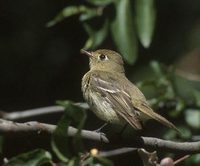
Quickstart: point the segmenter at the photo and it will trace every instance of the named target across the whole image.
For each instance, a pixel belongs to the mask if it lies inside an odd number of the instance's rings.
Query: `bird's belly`
[[[125,120],[118,116],[118,115],[112,107],[110,103],[109,103],[102,97],[95,94],[96,95],[92,94],[94,95],[91,95],[92,104],[91,105],[92,110],[96,115],[96,116],[105,121],[110,123],[119,124],[125,124]]]

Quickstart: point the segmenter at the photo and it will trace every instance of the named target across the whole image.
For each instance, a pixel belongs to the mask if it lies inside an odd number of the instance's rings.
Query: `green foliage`
[[[94,17],[98,16],[102,14],[101,10],[99,10],[95,8],[91,8],[81,5],[79,6],[70,6],[65,8],[51,21],[47,23],[47,27],[49,27],[53,26],[59,22],[63,20],[63,19],[71,16],[80,14],[79,20],[80,19],[81,21],[85,21]]]
[[[137,42],[134,28],[133,17],[131,7],[130,0],[120,0],[115,2],[116,14],[116,15],[111,25],[112,35],[116,45],[117,45],[118,50],[121,52],[124,57],[124,58],[128,63],[132,64],[135,62],[137,55]]]
[[[194,97],[189,100],[185,99],[184,96],[179,95],[182,93],[178,93],[177,88],[178,84],[175,82],[177,77],[174,73],[174,71],[172,68],[168,68],[156,61],[151,61],[150,65],[152,69],[154,77],[152,80],[143,81],[138,84],[141,89],[144,89],[144,87],[149,86],[150,89],[155,92],[152,97],[152,98],[149,99],[151,105],[153,106],[155,110],[159,110],[160,109],[167,112],[167,113],[170,117],[180,121],[176,121],[176,126],[180,131],[181,135],[177,135],[176,131],[171,130],[167,130],[165,134],[163,136],[164,139],[171,140],[186,140],[191,139],[192,135],[192,132],[195,131],[200,128],[200,109],[198,105],[199,101],[199,91],[197,90],[193,87],[194,92],[193,95]],[[187,124],[188,125],[183,125],[183,124]],[[183,88],[182,91],[184,90]]]
[[[150,83],[153,87],[157,89],[158,90],[154,90],[157,92],[156,99],[159,101],[164,101],[174,99],[175,95],[175,90],[172,83],[172,72],[167,71],[160,63],[156,61],[152,61],[151,63],[150,61],[150,65],[155,75],[155,77]]]
[[[135,6],[136,14],[136,22],[138,34],[140,40],[142,44],[145,48],[148,48],[150,45],[152,38],[155,26],[156,14],[154,3],[155,3],[154,0],[136,0]]]
[[[8,163],[4,164],[4,166],[42,166],[48,163],[48,165],[53,165],[51,160],[52,158],[50,153],[49,152],[42,149],[37,149],[35,150],[30,152],[24,153],[12,158],[13,159],[10,159]]]
[[[94,5],[99,6],[99,5],[102,6],[106,5],[104,6],[108,5],[114,1],[115,0],[88,0],[86,1]]]
[[[57,101],[57,103],[65,108],[64,114],[59,121],[55,130],[52,136],[51,145],[53,151],[59,160],[59,166],[80,166],[83,162],[87,161],[87,165],[92,166],[97,166],[95,165],[104,166],[113,166],[113,163],[109,160],[103,157],[97,156],[88,155],[83,145],[81,135],[81,131],[84,125],[86,119],[86,115],[85,110],[77,106],[71,101]],[[40,149],[36,149],[36,150],[21,154],[17,156],[10,159],[4,166],[39,166],[50,165],[54,166],[55,164],[52,159],[52,154],[46,150]],[[76,135],[72,137],[68,134],[68,130],[71,125],[75,126],[77,129]],[[87,156],[85,160],[83,160],[83,155]]]
[[[91,156],[88,160],[88,165],[91,166],[97,166],[95,165],[104,166],[114,166],[112,162],[109,160],[103,157],[93,156]]]
[[[108,20],[105,20],[105,23],[103,25],[98,31],[93,29],[92,28],[88,23],[85,23],[83,24],[85,29],[89,36],[89,37],[86,42],[84,48],[85,49],[94,49],[98,47],[105,39],[108,33],[109,27],[109,25]]]
[[[46,25],[49,27],[53,26],[67,18],[74,16],[81,22],[88,36],[83,47],[86,49],[90,49],[94,50],[100,47],[108,37],[111,34],[112,41],[116,48],[123,56],[126,61],[130,64],[134,64],[138,57],[138,39],[144,48],[148,48],[151,44],[156,24],[156,15],[155,0],[137,0],[133,1],[129,0],[85,0],[71,6],[66,7],[51,21]],[[152,71],[151,80],[143,81],[137,84],[142,89],[148,85],[153,93],[149,101],[155,110],[165,111],[169,119],[176,122],[177,127],[180,131],[182,135],[178,135],[175,131],[169,129],[164,133],[163,138],[171,140],[179,140],[179,141],[191,139],[193,132],[198,132],[200,128],[200,85],[198,81],[195,83],[176,75],[174,69],[170,69],[156,61],[152,61],[150,64]],[[47,164],[54,165],[51,155],[55,155],[59,160],[59,165],[68,166],[79,166],[84,162],[82,159],[82,155],[85,151],[81,137],[81,129],[82,129],[86,119],[86,115],[85,111],[74,105],[73,102],[67,101],[59,101],[58,104],[65,107],[65,112],[60,120],[54,133],[53,133],[51,142],[53,153],[51,154],[45,150],[39,149],[19,155],[9,160],[9,162],[4,166],[30,166],[38,166]],[[88,166],[99,165],[112,166],[113,164],[110,160],[97,156],[88,155],[86,160],[88,161]],[[200,159],[200,155],[194,155],[185,163],[188,165],[199,165]],[[78,130],[75,137],[71,138],[67,132],[70,126],[75,126]],[[94,23],[96,21],[101,25],[97,28]],[[2,139],[0,139],[0,150],[2,150]]]
[[[192,109],[186,109],[185,112],[185,119],[188,125],[193,128],[196,129],[200,129],[200,109],[194,109],[190,108]]]
[[[196,103],[196,105],[200,107],[200,91],[198,90],[194,90],[193,93]]]
[[[80,107],[74,106],[72,102],[68,101],[60,101],[57,103],[65,107],[65,112],[63,116],[60,121],[59,121],[56,129],[54,133],[53,132],[52,140],[51,145],[52,143],[52,148],[57,156],[61,161],[71,163],[70,158],[73,158],[74,155],[78,156],[81,151],[83,151],[83,147],[81,137],[81,130],[85,122],[86,118],[86,114]],[[75,137],[73,139],[71,144],[73,145],[73,151],[70,147],[69,143],[68,128],[71,124],[75,124],[75,125],[78,130]],[[78,159],[75,157],[76,162],[78,162]]]
[[[200,154],[195,154],[197,155],[193,155],[189,157],[186,161],[186,166],[193,166],[197,165],[198,166],[200,162]]]
[[[108,36],[110,30],[111,30],[112,38],[114,43],[117,47],[117,49],[123,56],[127,63],[134,64],[137,58],[138,52],[138,47],[137,36],[145,48],[149,47],[152,40],[155,25],[156,13],[154,5],[154,0],[139,0],[135,2],[135,7],[136,8],[132,7],[131,0],[85,0],[89,3],[89,7],[85,5],[69,6],[65,8],[51,21],[46,25],[49,27],[54,25],[61,21],[65,18],[75,15],[79,15],[79,19],[82,23],[84,28],[88,35],[88,38],[85,43],[84,48],[94,50],[101,46],[101,45],[105,40]],[[97,29],[90,23],[95,19],[104,20],[102,24],[101,28]],[[134,8],[136,14],[134,17]],[[104,12],[108,10],[110,12]]]

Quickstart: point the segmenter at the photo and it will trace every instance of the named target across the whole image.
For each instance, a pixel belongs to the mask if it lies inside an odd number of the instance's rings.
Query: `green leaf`
[[[115,0],[87,0],[88,2],[94,5],[99,6],[105,6],[113,2]]]
[[[69,118],[70,124],[71,122],[76,123],[76,126],[74,126],[80,129],[82,128],[84,123],[86,119],[86,114],[84,110],[80,107],[77,106],[77,105],[70,101],[66,100],[64,101],[57,101],[57,104],[61,105],[65,108],[65,112],[64,116],[65,115],[68,120]]]
[[[65,116],[67,115],[65,113],[59,122],[58,121],[57,127],[52,136],[52,138],[51,145],[53,150],[59,159],[64,162],[68,162],[69,158],[71,155],[69,148],[68,136],[67,131],[68,131],[68,127],[70,123],[69,119]]]
[[[75,15],[79,14],[86,11],[88,9],[84,6],[71,6],[64,8],[54,19],[47,23],[47,27],[49,27],[53,26],[64,19],[65,18]]]
[[[81,5],[82,6],[69,6],[63,9],[54,19],[49,22],[48,22],[46,26],[49,27],[53,26],[59,22],[63,21],[62,20],[71,16],[81,14],[80,19],[82,21],[84,21],[100,15],[102,15],[102,9],[100,8],[89,8],[85,6]]]
[[[185,106],[185,102],[181,99],[178,99],[173,102],[176,102],[176,106],[175,110],[170,111],[169,114],[171,117],[175,117],[174,118],[179,116],[182,112]]]
[[[155,8],[154,4],[155,4],[154,0],[136,0],[135,4],[136,16],[136,22],[138,35],[141,42],[144,47],[147,48],[149,47],[152,40],[152,38],[155,26],[156,14]]]
[[[81,165],[80,162],[80,158],[75,157],[73,158],[68,162],[67,166],[80,166]]]
[[[164,70],[162,65],[159,62],[155,61],[151,61],[151,63],[150,64],[155,74],[158,79],[155,81],[157,88],[159,88],[161,90],[162,94],[161,93],[162,97],[162,98],[169,99],[173,99],[175,96],[175,92],[170,79],[169,80],[169,76],[167,76],[168,73]]]
[[[132,13],[131,8],[130,0],[117,0],[119,1],[115,1],[116,15],[113,21],[112,22],[111,28],[112,34],[113,39],[119,51],[127,62],[130,64],[132,64],[136,61],[137,57],[137,41],[134,28],[133,17]]]
[[[94,159],[94,157],[89,157],[88,160],[88,166],[95,166]]]
[[[8,163],[4,164],[4,166],[40,166],[44,165],[48,163],[49,165],[53,165],[51,161],[51,157],[52,158],[50,153],[49,152],[42,149],[37,149],[35,150],[30,152],[24,153],[12,158],[13,159],[10,159]]]
[[[106,20],[103,25],[99,30],[94,30],[88,23],[84,23],[84,27],[87,32],[89,36],[89,37],[84,46],[84,49],[96,49],[99,45],[103,44],[102,43],[105,39],[108,33],[108,30],[109,24],[108,20]]]
[[[180,138],[186,140],[190,139],[192,135],[190,129],[188,127],[182,126],[177,126],[178,130],[180,131],[181,135],[178,136],[182,137]],[[177,140],[177,132],[174,130],[170,130],[170,129],[164,134],[163,138],[167,140]]]
[[[108,159],[103,157],[97,157],[99,156],[95,157],[95,158],[98,162],[104,166],[114,166],[113,162],[109,160]]]
[[[181,134],[182,135],[180,135],[182,139],[187,140],[191,138],[192,134],[189,128],[185,126],[179,126],[178,128]]]
[[[155,73],[158,77],[163,77],[164,75],[161,65],[158,61],[151,61],[150,64],[151,67]]]
[[[195,101],[197,106],[200,106],[200,91],[199,91],[196,89],[194,89],[193,92],[194,98],[195,96]]]
[[[199,129],[200,129],[200,110],[194,109],[189,109],[185,110],[185,119],[188,125],[192,127],[192,128]]]
[[[200,154],[195,154],[197,155],[192,155],[185,161],[185,165],[188,166],[198,166],[200,162]]]
[[[167,131],[163,136],[164,139],[169,140],[175,140],[177,133],[176,131],[172,130],[167,130]]]
[[[72,102],[68,101],[60,101],[56,103],[58,103],[63,106],[65,107],[65,112],[60,121],[58,122],[57,127],[52,136],[52,140],[51,143],[53,151],[54,151],[58,158],[64,162],[69,162],[69,160],[72,156],[77,155],[81,150],[82,152],[83,147],[81,139],[81,130],[83,126],[86,119],[86,115],[84,111],[79,107],[75,106]],[[67,133],[69,125],[73,124],[72,123],[77,125],[74,127],[78,128],[78,130],[76,134],[73,138],[73,140],[70,145],[71,145],[69,148],[69,140],[68,133]],[[73,151],[72,149],[73,147]]]
[[[95,9],[91,8],[87,8],[86,12],[82,13],[79,18],[81,22],[82,21],[86,21],[98,16],[101,16],[103,13],[103,8],[93,8]]]

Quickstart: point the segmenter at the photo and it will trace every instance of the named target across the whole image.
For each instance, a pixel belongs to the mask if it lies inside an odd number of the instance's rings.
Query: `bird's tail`
[[[144,114],[149,117],[156,120],[166,126],[170,128],[175,130],[176,132],[180,133],[180,132],[173,123],[172,123],[165,118],[153,111],[146,103],[141,103],[143,104],[136,105],[136,108]]]

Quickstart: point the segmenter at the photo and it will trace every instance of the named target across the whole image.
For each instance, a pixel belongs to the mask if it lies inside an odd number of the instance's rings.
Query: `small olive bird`
[[[84,98],[90,106],[92,111],[101,119],[108,123],[119,124],[124,125],[128,123],[136,130],[142,130],[142,123],[147,119],[154,119],[166,126],[175,130],[178,131],[178,130],[173,124],[163,117],[153,111],[148,104],[146,99],[142,92],[131,82],[126,78],[123,64],[123,60],[120,54],[114,51],[105,49],[102,49],[92,52],[81,50],[82,53],[88,55],[89,59],[90,71],[87,72],[82,79],[82,90]]]

